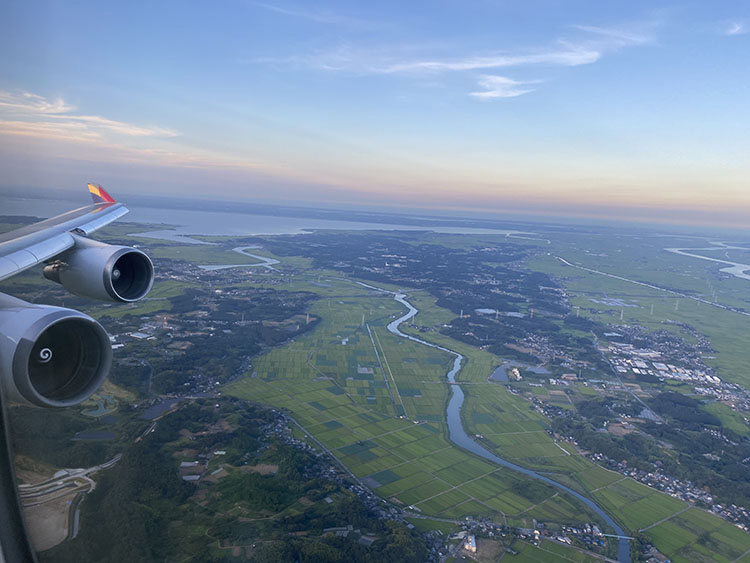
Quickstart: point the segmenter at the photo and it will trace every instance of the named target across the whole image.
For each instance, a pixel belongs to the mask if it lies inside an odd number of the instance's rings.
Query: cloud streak
[[[5,113],[22,113],[48,115],[63,114],[72,111],[74,108],[65,103],[61,98],[51,101],[41,96],[29,92],[15,93],[0,91],[0,112]]]
[[[446,58],[434,57],[406,58],[385,50],[367,50],[357,49],[345,44],[331,50],[320,51],[304,55],[293,55],[285,57],[265,57],[239,61],[248,64],[266,64],[304,66],[312,69],[339,72],[346,72],[357,75],[436,74],[530,66],[559,66],[570,67],[594,63],[603,56],[600,50],[560,42],[558,48],[516,54],[504,53]]]
[[[629,26],[608,26],[574,25],[575,37],[559,39],[550,47],[540,47],[522,50],[487,53],[471,53],[461,56],[448,57],[436,56],[405,56],[404,52],[416,50],[412,47],[406,46],[396,50],[392,47],[377,49],[359,49],[346,44],[340,45],[334,49],[284,57],[271,57],[240,61],[249,64],[264,64],[296,66],[319,70],[357,75],[398,75],[409,76],[484,73],[473,77],[485,91],[469,92],[470,96],[481,99],[517,97],[533,90],[521,87],[532,82],[519,81],[509,77],[490,75],[487,71],[533,67],[573,67],[594,64],[610,53],[631,47],[647,45],[654,42],[653,23]],[[272,7],[278,11],[283,9]]]
[[[371,67],[372,72],[385,74],[427,72],[447,72],[481,70],[538,65],[563,66],[576,66],[594,63],[601,58],[601,53],[594,50],[571,47],[543,52],[513,55],[474,56],[456,59],[433,59],[408,61]]]
[[[632,29],[624,27],[620,28],[616,27],[607,27],[584,25],[575,25],[573,28],[590,35],[589,41],[596,41],[592,38],[598,38],[600,48],[607,50],[618,48],[641,45],[645,45],[653,42],[654,38],[650,30],[653,25],[643,26],[639,26],[640,28]]]
[[[0,160],[3,167],[17,166],[19,162],[27,162],[25,170],[29,169],[29,160],[35,168],[40,161],[51,162],[55,159],[79,163],[134,164],[146,166],[201,170],[205,172],[266,174],[271,177],[291,176],[284,167],[262,162],[246,154],[238,153],[230,154],[187,144],[184,138],[178,140],[179,134],[168,128],[138,125],[95,115],[78,114],[75,107],[60,98],[49,99],[34,93],[0,91]]]
[[[472,92],[469,94],[475,98],[482,99],[511,98],[520,96],[534,91],[534,89],[524,88],[525,85],[538,83],[541,81],[517,81],[503,76],[491,75],[481,75],[478,82],[480,87],[484,88],[484,91]]]
[[[164,138],[175,137],[179,134],[171,129],[149,126],[142,126],[92,115],[82,115],[74,113],[76,108],[60,98],[50,100],[40,95],[28,92],[14,93],[0,90],[0,121],[3,125],[3,133],[42,137],[45,131],[57,138],[66,133],[71,137],[80,136],[82,140],[102,138],[105,134],[114,134],[129,137],[155,137]]]
[[[253,5],[264,10],[293,18],[301,19],[327,25],[336,25],[349,27],[357,29],[373,29],[381,27],[377,23],[326,11],[310,11],[297,8],[289,8],[275,4],[260,2],[254,2]]]

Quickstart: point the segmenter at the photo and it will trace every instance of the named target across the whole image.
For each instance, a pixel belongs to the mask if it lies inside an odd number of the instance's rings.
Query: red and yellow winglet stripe
[[[89,183],[88,185],[89,191],[95,204],[100,203],[114,203],[115,201],[100,185]]]

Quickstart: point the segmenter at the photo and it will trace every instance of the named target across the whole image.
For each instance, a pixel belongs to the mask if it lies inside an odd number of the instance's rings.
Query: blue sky
[[[94,179],[121,197],[134,192],[294,203],[513,212],[742,224],[750,211],[750,9],[745,2],[444,1],[364,3],[242,2],[16,2],[4,7],[0,27],[0,90],[0,160],[6,185],[77,188]]]

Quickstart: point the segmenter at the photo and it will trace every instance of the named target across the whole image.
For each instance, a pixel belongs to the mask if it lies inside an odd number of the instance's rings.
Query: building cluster
[[[591,546],[606,547],[606,540],[598,526],[593,523],[587,523],[580,527],[564,526],[561,527],[561,534],[556,535],[554,539],[563,543],[572,544],[574,539],[587,546]]]
[[[570,361],[569,355],[564,348],[552,344],[547,336],[540,334],[534,334],[532,333],[519,340],[518,344],[521,351],[539,358],[540,362],[546,364],[551,362],[556,359],[564,359]]]
[[[701,360],[683,348],[671,348],[663,351],[658,347],[638,348],[630,344],[612,343],[604,350],[609,354],[610,361],[616,371],[623,376],[653,376],[661,381],[670,380],[693,384],[695,393],[724,402],[736,411],[742,413],[746,423],[750,424],[750,420],[744,413],[750,412],[750,392],[737,384],[721,380],[710,367],[706,366]]]
[[[651,349],[637,348],[631,344],[617,343],[610,343],[606,350],[610,355],[612,364],[617,372],[624,375],[647,375],[655,377],[663,381],[668,379],[700,384],[705,386],[720,387],[722,382],[707,366],[693,367],[684,367],[665,362],[677,361],[683,365],[687,358],[679,357],[674,360],[666,359],[662,352]]]
[[[548,378],[549,384],[557,386],[568,386],[572,383],[578,382],[580,380],[576,374],[563,374],[558,378]]]

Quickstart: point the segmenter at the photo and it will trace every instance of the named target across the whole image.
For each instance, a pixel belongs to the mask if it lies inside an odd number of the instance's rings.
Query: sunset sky
[[[180,195],[307,205],[396,208],[609,217],[740,225],[750,224],[750,8],[747,2],[557,1],[294,2],[270,0],[266,2],[9,2],[0,11],[0,183],[6,187],[82,188],[95,180],[123,199],[132,194]]]

